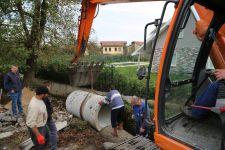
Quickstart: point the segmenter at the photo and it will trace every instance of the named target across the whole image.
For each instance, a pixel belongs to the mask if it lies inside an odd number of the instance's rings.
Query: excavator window
[[[221,144],[223,130],[220,116],[215,113],[209,113],[209,116],[203,119],[199,120],[191,118],[187,116],[182,113],[184,105],[189,101],[194,101],[206,88],[211,83],[216,79],[208,75],[211,70],[215,68],[211,61],[209,55],[212,48],[213,43],[215,40],[215,36],[222,25],[223,21],[220,16],[214,15],[209,28],[204,38],[200,42],[192,32],[195,27],[195,23],[197,18],[195,13],[191,11],[189,17],[185,26],[181,25],[184,23],[185,19],[180,19],[179,25],[177,33],[174,38],[177,40],[172,44],[175,44],[174,49],[170,50],[166,55],[166,60],[164,61],[168,64],[164,66],[163,70],[165,74],[163,77],[166,79],[163,85],[163,97],[159,100],[163,100],[164,107],[162,116],[163,120],[161,124],[163,126],[162,133],[168,135],[173,138],[177,140],[181,141],[190,146],[192,146],[198,149],[220,149],[221,147],[220,142]],[[184,38],[178,38],[182,36]],[[185,28],[180,28],[182,26]]]
[[[191,84],[192,75],[197,57],[199,52],[200,47],[202,42],[195,38],[195,36],[192,32],[195,27],[196,18],[195,17],[193,13],[191,12],[187,18],[185,27],[182,29],[180,29],[179,35],[177,41],[170,66],[169,74],[168,76],[168,80],[170,80],[170,90],[168,93],[167,91],[166,102],[165,116],[167,119],[169,118],[180,113],[181,109],[185,102],[191,94],[192,88],[192,82]]]

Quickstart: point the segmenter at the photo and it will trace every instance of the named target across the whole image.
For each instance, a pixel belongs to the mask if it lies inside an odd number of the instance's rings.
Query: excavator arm
[[[75,56],[72,61],[72,63],[73,63],[77,62],[79,58],[85,51],[89,37],[95,13],[98,3],[93,3],[88,0],[83,0],[82,2],[81,15],[79,19],[79,28],[78,33],[77,44]]]

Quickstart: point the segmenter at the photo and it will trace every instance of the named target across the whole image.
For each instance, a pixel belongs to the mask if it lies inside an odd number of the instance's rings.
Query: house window
[[[117,51],[117,48],[115,48],[115,51]]]
[[[110,53],[111,52],[111,48],[109,48]]]
[[[171,66],[174,66],[174,68],[177,64],[177,52],[174,52],[173,58],[172,59]]]
[[[121,47],[120,48],[119,46],[118,51],[121,51]]]
[[[105,52],[107,52],[107,48],[105,48]]]
[[[181,30],[178,37],[179,39],[183,39],[183,33],[184,35],[183,30]]]

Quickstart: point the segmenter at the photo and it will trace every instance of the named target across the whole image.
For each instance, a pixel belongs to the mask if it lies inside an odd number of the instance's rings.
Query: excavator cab
[[[221,54],[221,59],[225,59],[223,55],[224,51],[223,34],[223,25],[225,22],[225,11],[218,5],[219,1],[216,2],[212,1],[205,2],[198,0],[197,2],[203,6],[197,4],[192,1],[179,1],[177,8],[173,16],[177,18],[172,21],[170,25],[162,54],[160,67],[159,68],[158,81],[156,86],[155,101],[155,118],[156,124],[155,141],[162,149],[187,149],[191,148],[196,149],[223,149],[224,131],[224,122],[220,115],[209,111],[208,115],[203,119],[195,119],[188,117],[182,113],[183,106],[194,102],[215,79],[210,73],[215,68],[220,69],[225,68],[224,64],[218,61],[219,57],[215,57],[215,54]],[[209,25],[204,37],[200,42],[192,32],[195,28],[195,22],[205,18],[201,16],[201,11],[208,12],[208,10],[202,6],[208,7],[211,13],[208,17]],[[167,148],[169,144],[172,148]],[[223,95],[223,99],[225,100],[225,95]],[[183,41],[182,38],[188,40]]]

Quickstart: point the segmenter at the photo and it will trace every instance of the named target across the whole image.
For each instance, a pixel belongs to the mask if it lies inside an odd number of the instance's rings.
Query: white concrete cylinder
[[[98,102],[104,100],[104,97],[99,95],[94,94],[89,92],[78,90],[73,92],[67,97],[66,103],[66,107],[67,111],[80,118],[84,120],[89,122],[93,127],[99,131],[108,126],[111,124],[110,119],[110,107],[105,105],[101,106],[99,106]]]

